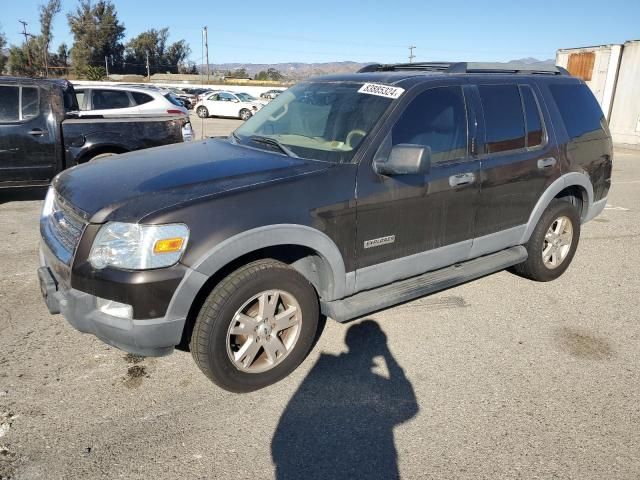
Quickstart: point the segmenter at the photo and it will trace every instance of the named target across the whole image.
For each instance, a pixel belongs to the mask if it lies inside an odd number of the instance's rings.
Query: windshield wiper
[[[256,143],[260,143],[272,146],[274,146],[290,157],[297,158],[301,158],[297,155],[290,149],[275,139],[270,137],[255,135],[253,135],[248,139]]]

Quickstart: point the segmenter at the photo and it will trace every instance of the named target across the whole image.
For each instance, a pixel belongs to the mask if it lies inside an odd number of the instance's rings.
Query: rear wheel
[[[196,112],[199,118],[208,118],[209,114],[207,107],[201,106],[197,108]]]
[[[240,120],[241,119],[247,121],[252,115],[251,111],[250,111],[247,109],[242,109],[239,113]]]
[[[230,274],[216,286],[205,301],[196,320],[190,346],[192,354],[198,366],[214,383],[227,390],[240,393],[256,390],[275,383],[289,374],[304,360],[314,343],[319,321],[318,300],[313,286],[299,273],[287,265],[271,259],[252,262]]]
[[[580,216],[577,208],[571,203],[555,199],[549,206],[542,216],[533,232],[529,241],[525,246],[528,252],[528,260],[512,268],[515,274],[537,281],[551,281],[563,274],[570,264],[576,251],[580,234]]]

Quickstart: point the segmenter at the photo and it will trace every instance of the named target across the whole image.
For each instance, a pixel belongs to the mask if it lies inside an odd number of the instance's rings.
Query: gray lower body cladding
[[[516,246],[498,252],[400,281],[371,290],[365,291],[338,301],[326,302],[321,302],[322,313],[340,322],[344,322],[380,310],[399,304],[493,273],[523,262],[527,259],[526,249],[522,246]]]

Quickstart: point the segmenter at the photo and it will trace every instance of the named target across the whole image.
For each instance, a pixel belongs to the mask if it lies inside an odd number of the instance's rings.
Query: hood
[[[294,158],[279,154],[233,144],[221,139],[209,139],[190,143],[177,144],[137,151],[105,158],[75,167],[63,172],[55,178],[53,184],[57,192],[72,205],[86,213],[93,224],[113,220],[135,222],[152,213],[181,203],[238,189],[255,187],[263,183],[286,179],[330,168],[331,164]]]

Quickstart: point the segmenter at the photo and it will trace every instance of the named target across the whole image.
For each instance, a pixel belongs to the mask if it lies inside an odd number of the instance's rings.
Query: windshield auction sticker
[[[357,92],[367,94],[374,95],[389,98],[395,99],[399,98],[404,91],[404,89],[402,88],[384,85],[369,83],[365,83]]]

